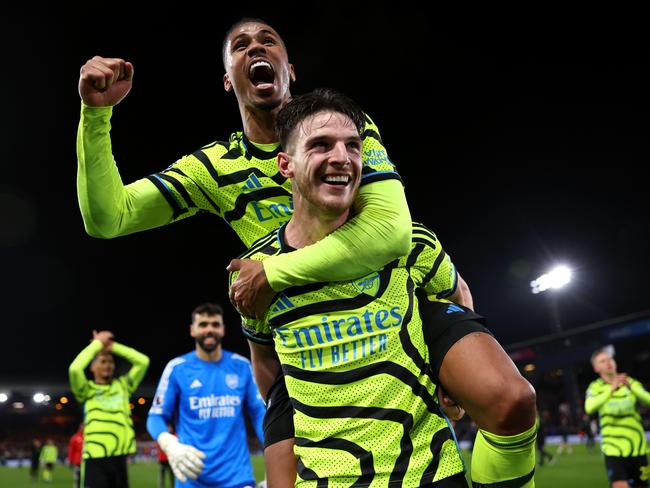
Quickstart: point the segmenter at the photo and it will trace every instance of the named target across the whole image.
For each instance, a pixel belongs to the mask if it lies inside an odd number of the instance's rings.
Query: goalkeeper
[[[253,377],[250,362],[245,358],[222,348],[222,341],[225,334],[225,326],[222,307],[211,302],[196,307],[191,316],[190,334],[195,340],[195,350],[171,360],[163,371],[147,421],[147,430],[166,454],[177,481],[175,487],[218,487],[239,488],[255,486],[247,443],[244,409],[250,419],[259,440],[263,443],[263,422],[265,407]],[[174,424],[178,439],[168,432],[167,423]]]

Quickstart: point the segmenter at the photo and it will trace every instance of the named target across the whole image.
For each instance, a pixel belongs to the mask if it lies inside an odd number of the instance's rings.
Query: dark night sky
[[[650,85],[647,29],[635,24],[640,14],[604,12],[590,19],[561,12],[492,12],[490,18],[477,11],[471,20],[461,12],[454,13],[327,7],[323,4],[294,12],[294,20],[267,7],[221,10],[219,14],[188,8],[157,7],[147,13],[86,11],[65,17],[44,11],[13,20],[0,39],[8,51],[4,57],[2,175],[0,182],[0,291],[4,334],[0,357],[3,382],[47,380],[66,382],[68,363],[87,342],[93,328],[113,330],[119,341],[139,349],[153,357],[146,383],[155,383],[167,360],[194,347],[187,330],[191,308],[207,299],[227,304],[225,265],[244,249],[233,232],[215,217],[202,216],[141,234],[103,241],[85,235],[76,200],[75,135],[79,109],[77,86],[79,67],[92,55],[124,57],[135,64],[134,88],[113,115],[113,149],[125,183],[160,170],[181,156],[241,128],[234,98],[222,90],[221,41],[226,28],[244,14],[267,18],[285,38],[298,78],[293,94],[324,86],[336,88],[356,99],[381,128],[383,139],[405,182],[413,216],[434,229],[472,289],[477,310],[487,316],[497,337],[505,344],[550,333],[548,308],[543,296],[531,294],[528,282],[558,260],[575,268],[575,282],[561,294],[562,323],[569,328],[650,308],[650,295],[645,281],[650,271],[650,219],[647,177],[650,119],[647,90]],[[227,347],[248,354],[233,308],[227,307]]]

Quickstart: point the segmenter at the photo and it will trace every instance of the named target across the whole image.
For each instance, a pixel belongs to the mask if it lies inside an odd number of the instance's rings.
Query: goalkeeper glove
[[[167,432],[163,432],[158,437],[157,442],[168,457],[169,464],[176,478],[182,482],[186,482],[187,478],[196,479],[202,471],[204,464],[202,460],[206,456],[203,452],[190,445],[179,443],[177,437]]]

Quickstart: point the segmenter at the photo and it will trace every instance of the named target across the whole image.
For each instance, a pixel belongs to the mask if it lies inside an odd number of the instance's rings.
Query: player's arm
[[[350,280],[380,269],[389,262],[407,253],[410,245],[410,214],[401,180],[389,179],[362,186],[355,201],[356,216],[321,241],[293,252],[274,256],[264,261],[264,270],[270,286],[274,291],[278,292],[292,286],[297,286],[316,282],[339,281]]]
[[[81,115],[77,136],[78,173],[77,178],[78,199],[86,231],[94,237],[109,238],[163,225],[171,221],[174,212],[163,196],[150,181],[142,179],[127,186],[123,184],[112,153],[110,134],[110,119],[113,106],[118,104],[130,91],[134,72],[132,64],[121,59],[95,56],[82,67],[79,82],[79,91],[82,102]]]
[[[455,292],[451,294],[448,299],[453,302],[462,305],[470,310],[474,310],[473,298],[470,290],[468,285],[458,272],[457,275],[457,283]]]
[[[149,357],[142,353],[134,349],[113,341],[112,348],[112,352],[116,355],[122,357],[131,363],[132,365],[127,374],[129,389],[130,393],[134,392],[143,379],[146,373],[150,363]]]
[[[249,374],[247,378],[247,382],[245,402],[244,404],[252,425],[261,444],[264,445],[263,421],[266,411],[266,407],[256,383],[253,379],[252,370],[249,370]]]
[[[248,341],[251,354],[251,363],[254,377],[262,397],[266,401],[267,395],[270,388],[276,378],[280,368],[280,363],[272,343],[266,344],[254,341],[249,338]]]
[[[172,360],[167,365],[163,373],[157,388],[153,403],[147,418],[147,430],[153,439],[157,441],[160,447],[166,454],[174,475],[182,482],[186,482],[188,478],[195,479],[199,476],[204,466],[203,460],[206,454],[192,446],[179,442],[177,437],[168,432],[167,424],[173,420],[175,411],[178,406],[178,399],[180,395],[180,389],[174,371],[174,367],[179,364],[177,360]]]
[[[632,378],[627,378],[630,385],[630,389],[637,399],[638,401],[647,406],[650,406],[650,393],[646,390],[641,382]]]
[[[591,388],[587,390],[584,408],[586,413],[590,415],[598,411],[611,397],[613,393],[612,388],[603,388],[600,392],[595,392]]]
[[[102,350],[103,346],[101,340],[95,339],[77,355],[69,367],[69,377],[71,389],[76,398],[80,403],[86,400],[87,379],[84,372],[86,367],[90,364],[96,354]]]

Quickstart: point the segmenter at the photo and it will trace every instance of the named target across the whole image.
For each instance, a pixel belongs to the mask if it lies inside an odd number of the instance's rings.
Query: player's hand
[[[238,276],[232,284],[230,289],[229,296],[231,302],[242,315],[260,320],[264,319],[264,314],[271,302],[275,294],[268,282],[262,262],[248,259],[241,260],[237,259],[233,259],[226,269],[231,272],[235,271],[239,271]]]
[[[448,396],[441,386],[437,386],[437,390],[438,398],[441,408],[444,413],[450,420],[457,421],[461,419],[465,415],[465,411],[461,405],[457,403],[449,396]]]
[[[79,87],[79,94],[84,103],[89,106],[115,106],[131,91],[134,69],[132,64],[119,58],[106,58],[95,56],[84,64],[80,70]]]
[[[157,438],[158,443],[167,456],[169,464],[176,478],[182,483],[186,482],[188,478],[195,479],[199,476],[204,466],[203,460],[206,454],[190,445],[180,443],[175,436],[167,432],[163,432]]]
[[[624,373],[621,373],[617,375],[618,378],[620,383],[625,386],[630,387],[628,374]]]
[[[629,386],[628,378],[627,374],[623,373],[616,375],[612,383],[612,392],[616,391],[616,390],[622,386]]]
[[[99,331],[93,329],[93,340],[99,340],[102,344],[104,351],[110,352],[112,348],[113,340],[114,342],[114,337],[113,333],[107,330]]]

